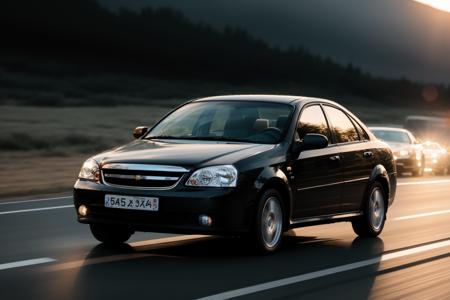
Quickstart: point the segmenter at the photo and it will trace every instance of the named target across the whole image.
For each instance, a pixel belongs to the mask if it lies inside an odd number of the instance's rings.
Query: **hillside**
[[[297,91],[312,89],[326,91],[326,95],[347,94],[393,105],[439,108],[448,106],[450,96],[449,87],[435,85],[430,88],[433,92],[432,102],[424,102],[422,94],[425,86],[405,79],[395,80],[376,78],[352,65],[342,65],[299,47],[279,49],[251,36],[244,30],[228,27],[221,31],[205,25],[194,23],[177,11],[166,8],[151,9],[147,8],[139,12],[124,10],[114,13],[104,8],[93,0],[43,0],[38,2],[30,0],[19,0],[0,3],[0,32],[4,41],[0,58],[0,103],[22,102],[29,103],[29,95],[22,97],[28,88],[39,89],[41,82],[48,85],[48,90],[62,95],[50,104],[57,105],[59,98],[78,98],[74,103],[95,105],[97,97],[83,98],[76,86],[71,86],[72,82],[79,82],[100,94],[108,92],[111,87],[120,95],[123,89],[133,94],[128,87],[102,82],[96,86],[100,73],[104,79],[127,76],[134,83],[135,78],[149,78],[177,82],[211,82],[234,87],[226,90],[242,90],[241,87],[251,87],[250,91],[282,91],[295,86]],[[199,95],[202,84],[192,87],[183,96]],[[165,96],[171,98],[170,89]],[[100,103],[107,103],[108,99],[102,99]],[[174,89],[174,96],[181,96]],[[139,96],[151,97],[151,93]],[[69,86],[65,90],[59,86]]]
[[[252,35],[264,39],[272,45],[278,45],[282,47],[297,46],[305,47],[314,53],[330,57],[343,64],[353,63],[378,76],[397,78],[405,77],[426,82],[432,81],[450,83],[450,60],[447,55],[450,51],[450,13],[437,10],[412,0],[300,0],[240,0],[237,7],[235,1],[211,0],[206,1],[190,0],[98,0],[106,7],[115,10],[121,7],[137,10],[147,6],[156,7],[169,6],[182,12],[193,21],[208,24],[220,30],[226,26],[236,26],[247,31]]]

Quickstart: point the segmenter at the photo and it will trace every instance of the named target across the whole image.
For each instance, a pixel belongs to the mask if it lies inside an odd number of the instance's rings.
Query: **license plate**
[[[104,206],[110,208],[126,209],[133,210],[158,211],[159,207],[159,198],[153,197],[128,196],[118,195],[111,195],[107,194],[105,197]]]

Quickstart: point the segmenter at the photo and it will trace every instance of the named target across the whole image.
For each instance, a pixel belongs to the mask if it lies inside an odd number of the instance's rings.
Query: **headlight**
[[[83,179],[90,180],[98,182],[100,177],[99,165],[98,164],[94,159],[89,159],[87,160],[86,160],[82,166],[82,167],[78,176],[78,178]]]
[[[420,151],[416,151],[415,156],[416,154],[416,160],[421,161],[422,159],[422,153]]]
[[[189,178],[186,183],[187,186],[208,187],[236,187],[237,179],[237,171],[235,167],[231,165],[223,165],[221,166],[216,166],[203,168],[196,171]]]

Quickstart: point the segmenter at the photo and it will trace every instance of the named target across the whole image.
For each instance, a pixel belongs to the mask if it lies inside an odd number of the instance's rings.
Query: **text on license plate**
[[[153,197],[128,196],[118,195],[114,195],[106,194],[104,203],[105,207],[114,208],[124,209],[139,210],[154,211],[158,211],[159,207],[159,198]]]

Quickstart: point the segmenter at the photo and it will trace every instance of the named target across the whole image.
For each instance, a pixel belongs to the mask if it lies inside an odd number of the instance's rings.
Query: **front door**
[[[316,104],[305,107],[302,111],[297,129],[296,138],[300,140],[308,133],[317,133],[325,135],[329,140],[329,144],[327,148],[315,150],[302,151],[297,159],[292,162],[292,174],[291,178],[295,191],[295,199],[293,205],[293,218],[298,219],[333,214],[339,212],[341,200],[341,184],[343,180],[341,169],[341,158],[339,146],[333,144],[329,127],[320,105]]]

